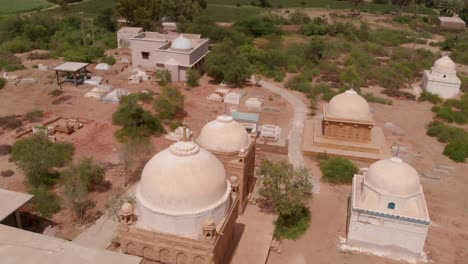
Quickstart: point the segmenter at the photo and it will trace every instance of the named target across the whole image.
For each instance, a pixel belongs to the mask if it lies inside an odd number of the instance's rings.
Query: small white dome
[[[202,129],[198,138],[197,139],[197,143],[203,147],[211,151],[226,152],[238,152],[242,149],[247,149],[249,145],[250,140],[248,134],[243,125],[233,120],[232,116],[222,115],[224,116],[218,116],[217,119],[210,122],[205,125]]]
[[[432,69],[434,71],[443,74],[456,74],[456,64],[446,55],[443,56],[443,57],[435,61],[435,62]]]
[[[224,168],[220,161],[212,154],[192,142],[186,142],[182,141],[174,144],[154,156],[145,166],[142,172],[140,186],[140,197],[148,204],[159,211],[169,214],[185,214],[207,209],[211,207],[220,201],[226,193],[228,187]]]
[[[407,197],[419,193],[421,189],[419,174],[414,168],[397,157],[393,157],[393,158],[381,160],[374,163],[369,167],[365,177],[365,184],[379,193],[390,196],[401,197]]]
[[[125,215],[133,214],[134,210],[134,208],[132,204],[128,202],[125,202],[121,207],[120,212]]]
[[[343,93],[337,95],[332,98],[328,104],[327,109],[328,114],[338,118],[354,120],[368,120],[371,116],[370,107],[366,100],[362,97],[356,92],[351,89]]]
[[[183,50],[189,50],[193,48],[192,43],[190,39],[183,37],[185,36],[180,35],[180,36],[172,41],[171,46],[172,49]]]

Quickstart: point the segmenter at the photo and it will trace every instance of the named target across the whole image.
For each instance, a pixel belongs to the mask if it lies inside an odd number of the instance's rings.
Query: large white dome
[[[365,177],[365,184],[379,193],[390,196],[401,197],[407,197],[419,193],[421,188],[419,174],[414,168],[397,157],[381,160],[374,163],[369,167]]]
[[[212,217],[217,223],[221,222],[229,208],[230,198],[230,185],[226,179],[224,167],[214,155],[192,142],[181,141],[174,144],[154,156],[145,166],[142,172],[141,180],[137,188],[136,195],[141,221],[146,226],[159,231],[184,235],[192,235],[201,232],[203,223],[208,218]]]
[[[328,104],[327,109],[328,114],[334,117],[343,119],[358,120],[366,120],[371,119],[371,114],[369,105],[365,99],[358,94],[358,93],[351,89],[343,93],[337,95],[332,98]]]
[[[250,140],[246,130],[243,125],[233,120],[234,119],[230,116],[223,115],[212,121],[206,124],[202,129],[198,138],[197,139],[197,143],[203,147],[211,151],[226,152],[224,153],[233,152],[237,152],[243,149],[248,148]]]
[[[435,61],[432,70],[434,71],[443,74],[456,74],[456,64],[446,55],[443,56],[443,57]]]
[[[171,46],[172,49],[183,50],[189,50],[193,48],[192,43],[190,39],[183,37],[185,36],[180,35],[180,36],[172,41]]]

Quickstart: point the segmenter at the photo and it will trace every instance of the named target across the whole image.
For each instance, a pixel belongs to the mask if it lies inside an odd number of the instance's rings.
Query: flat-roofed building
[[[203,38],[197,34],[181,34],[173,33],[141,32],[130,38],[130,46],[132,57],[132,66],[152,70],[157,70],[166,69],[171,73],[172,81],[186,81],[187,69],[201,70],[205,57],[209,51],[209,39]],[[124,27],[119,31],[126,32]],[[124,41],[123,37],[119,42]],[[134,32],[138,32],[135,28]]]

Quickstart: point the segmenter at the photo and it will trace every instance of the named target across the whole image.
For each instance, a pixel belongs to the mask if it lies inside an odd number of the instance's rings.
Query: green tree
[[[54,183],[58,176],[53,170],[54,167],[61,167],[71,160],[74,150],[73,144],[67,143],[54,143],[48,140],[46,136],[35,135],[30,137],[19,140],[14,143],[13,148],[12,157],[17,165],[19,167],[23,170],[26,176],[27,183],[34,187],[37,187],[41,185],[50,185]]]
[[[154,100],[153,106],[154,104],[155,110],[159,112],[159,117],[164,120],[172,119],[179,113],[183,113],[184,109],[184,97],[182,93],[176,88],[171,86],[166,86],[162,88],[162,92],[160,96]]]
[[[438,4],[438,5],[440,9],[440,15],[443,16],[448,16],[450,17],[454,15],[454,14],[458,14],[462,12],[462,11],[465,7],[465,2],[462,0],[441,0]]]
[[[117,110],[113,113],[112,120],[113,124],[122,126],[122,128],[115,133],[119,141],[123,142],[131,140],[150,137],[152,135],[158,135],[164,131],[161,121],[158,117],[154,116],[148,111],[144,109],[140,106],[136,100],[130,100],[126,101],[122,101]]]
[[[352,162],[344,158],[338,157],[330,158],[326,157],[320,161],[320,167],[322,171],[323,175],[323,180],[327,182],[338,184],[351,183],[354,176],[359,170]]]
[[[63,194],[70,210],[72,210],[75,214],[78,224],[81,224],[85,216],[86,210],[89,205],[89,192],[85,184],[79,176],[80,175],[72,174],[64,178],[63,182],[64,188]]]
[[[468,156],[468,141],[461,141],[457,140],[459,141],[453,141],[446,145],[444,149],[443,154],[447,156],[451,159],[456,162],[465,162],[465,161]]]
[[[217,46],[209,53],[205,62],[205,69],[209,76],[219,81],[223,80],[232,84],[239,85],[248,78],[250,77],[253,72],[250,64],[245,54],[243,54],[237,46],[229,39],[225,39],[222,43]]]
[[[158,81],[157,81],[159,85],[164,86],[169,85],[172,81],[172,77],[170,71],[166,69],[161,69],[163,70],[157,70],[154,74]]]
[[[276,222],[275,233],[276,236],[290,238],[294,239],[300,236],[308,228],[310,216],[307,207],[307,203],[312,195],[312,184],[309,179],[309,173],[307,169],[301,168],[296,170],[289,164],[285,162],[274,163],[268,160],[266,160],[261,163],[258,175],[260,175],[260,194],[263,199],[262,203],[264,208],[268,208],[279,214]]]
[[[108,8],[99,12],[99,13],[96,19],[96,25],[105,29],[111,32],[115,32],[117,29],[117,20],[115,16],[114,11],[112,8]]]
[[[62,173],[62,177],[65,181],[69,178],[73,178],[75,177],[83,183],[87,190],[91,190],[93,186],[102,182],[103,181],[104,173],[105,172],[103,168],[94,162],[92,158],[84,158],[77,164],[70,164]]]
[[[159,26],[163,18],[168,18],[174,21],[179,22],[192,21],[195,16],[199,15],[206,6],[205,0],[117,0],[116,11],[117,15],[126,19],[130,25],[143,27],[148,30],[152,30]]]
[[[61,202],[59,197],[50,191],[49,187],[44,185],[40,185],[32,189],[31,193],[34,195],[32,199],[31,203],[35,210],[37,210],[43,217],[49,218],[59,211],[61,207]]]
[[[192,87],[196,87],[199,86],[200,73],[196,70],[190,69],[187,72],[187,85],[192,88]]]
[[[313,38],[306,47],[304,51],[304,55],[307,59],[316,64],[322,59],[325,49],[325,44],[321,39]]]

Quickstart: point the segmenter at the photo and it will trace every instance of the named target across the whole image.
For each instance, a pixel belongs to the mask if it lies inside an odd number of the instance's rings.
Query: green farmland
[[[23,12],[43,9],[49,7],[54,5],[52,3],[47,1],[48,0],[0,0],[0,15],[14,14],[17,13]]]

